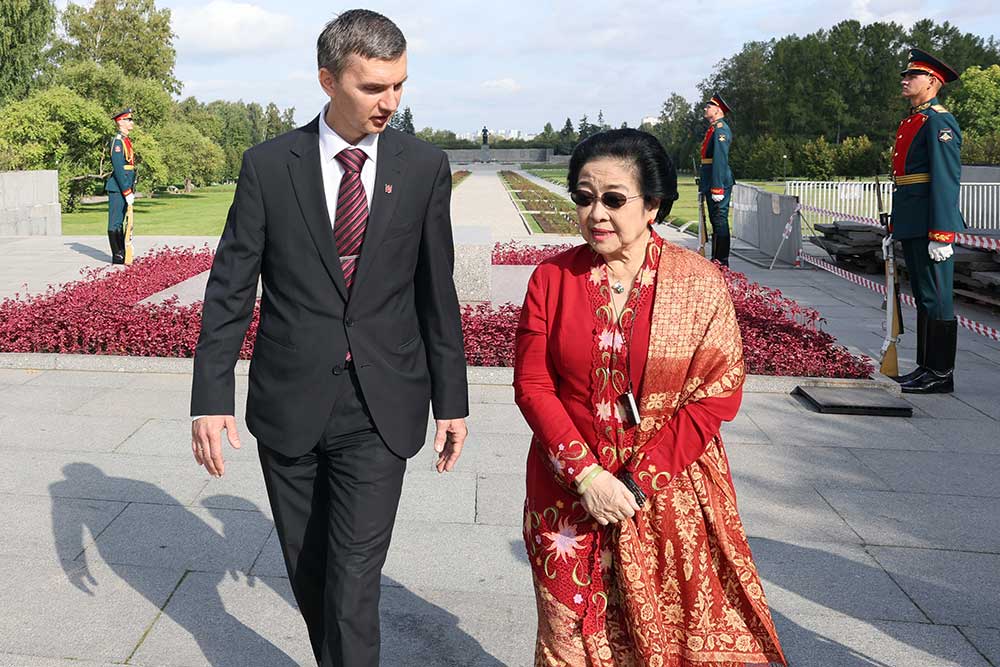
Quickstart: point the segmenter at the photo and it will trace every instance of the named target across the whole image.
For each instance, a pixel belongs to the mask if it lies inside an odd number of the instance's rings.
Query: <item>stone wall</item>
[[[961,175],[961,183],[1000,183],[1000,167],[996,166],[985,166],[963,165]]]
[[[553,152],[552,149],[502,149],[488,148],[485,152],[481,149],[449,149],[445,151],[451,164],[458,164],[489,161],[494,162],[508,162],[512,163],[525,162],[548,162]]]
[[[58,171],[53,170],[0,172],[0,236],[29,236],[44,235],[57,236],[61,235],[61,207],[59,201]]]

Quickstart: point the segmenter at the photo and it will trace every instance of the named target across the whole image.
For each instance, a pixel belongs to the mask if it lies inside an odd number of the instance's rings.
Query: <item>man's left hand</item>
[[[712,194],[711,197],[714,202],[722,202],[726,195],[722,194]]]
[[[436,467],[439,473],[452,471],[461,453],[468,431],[464,418],[446,420],[435,420],[436,426],[436,434],[434,442],[434,449],[439,454]]]
[[[929,257],[935,262],[945,261],[953,255],[953,249],[951,244],[934,241],[929,241],[928,246]]]

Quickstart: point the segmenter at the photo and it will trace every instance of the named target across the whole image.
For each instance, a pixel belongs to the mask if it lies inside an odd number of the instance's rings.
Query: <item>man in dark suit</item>
[[[250,373],[246,422],[258,440],[262,468],[293,591],[308,628],[317,662],[324,666],[373,666],[378,664],[380,573],[386,557],[407,458],[417,453],[425,438],[429,403],[436,419],[437,471],[452,470],[466,437],[467,383],[458,303],[452,275],[454,254],[450,218],[450,167],[443,151],[387,127],[406,81],[406,41],[392,21],[368,10],[350,10],[328,24],[318,40],[319,82],[330,100],[321,115],[305,126],[248,150],[206,291],[202,329],[196,353],[192,398],[194,457],[213,475],[222,476],[221,430],[238,447],[234,416],[234,367],[254,305],[258,275],[262,278],[260,321]]]

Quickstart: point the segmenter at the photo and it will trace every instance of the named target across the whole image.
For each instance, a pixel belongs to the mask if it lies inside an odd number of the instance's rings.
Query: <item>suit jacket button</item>
[[[338,364],[334,366],[332,370],[332,374],[336,376],[342,374],[343,370],[342,366]]]
[[[353,327],[355,322],[353,319],[347,319],[345,323],[346,323],[346,326],[351,327]]]

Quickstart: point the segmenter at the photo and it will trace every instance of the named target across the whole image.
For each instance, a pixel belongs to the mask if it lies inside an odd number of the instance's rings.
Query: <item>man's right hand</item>
[[[632,492],[622,482],[609,472],[605,470],[598,474],[581,496],[581,501],[585,509],[601,525],[613,524],[632,516],[640,509]]]
[[[132,206],[134,204],[135,198],[135,194],[131,193],[125,196],[125,198],[128,206]]]
[[[221,477],[224,472],[224,462],[222,451],[221,431],[225,430],[231,446],[235,449],[239,449],[241,445],[234,416],[228,415],[201,416],[192,422],[192,450],[196,462],[204,467],[213,477]]]

